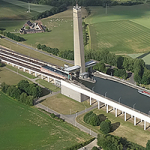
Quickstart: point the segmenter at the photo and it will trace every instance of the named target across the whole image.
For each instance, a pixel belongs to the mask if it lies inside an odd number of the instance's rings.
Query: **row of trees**
[[[107,134],[108,135],[104,134],[100,134],[102,135],[98,135],[98,139],[96,140],[98,140],[97,144],[105,150],[122,150],[123,148],[127,150],[148,150],[150,149],[150,141],[147,142],[147,144],[146,149],[143,147],[137,144],[133,143],[129,141],[126,140],[128,139],[120,137]]]
[[[72,6],[76,4],[76,1],[79,5],[84,6],[105,6],[106,2],[109,6],[115,5],[119,5],[119,4],[128,6],[140,4],[143,2],[141,1],[137,2],[139,1],[134,2],[130,1],[126,2],[121,2],[121,3],[117,1],[105,0],[77,0],[79,1],[73,0],[21,0],[21,1],[33,3],[44,4],[55,6],[57,7],[63,4],[66,4],[68,6]],[[143,1],[144,3],[144,0]]]
[[[38,14],[32,18],[32,20],[36,20],[48,17],[48,16],[52,16],[53,15],[64,11],[67,10],[67,5],[65,4],[63,4],[57,7],[56,7],[51,8],[53,9],[47,10],[44,12]]]
[[[42,95],[42,91],[40,87],[37,85],[33,83],[34,84],[31,84],[27,81],[25,80],[20,81],[17,85],[7,85],[4,81],[1,85],[1,87],[2,91],[13,98],[19,100],[17,101],[21,101],[21,102],[31,106],[34,104],[34,99],[41,96]]]
[[[59,49],[58,48],[54,48],[48,47],[45,45],[38,44],[37,47],[38,49],[42,49],[42,50],[52,54],[60,57],[63,58],[70,60],[73,60],[74,58],[74,51],[73,50],[69,50],[59,51]]]
[[[37,47],[39,49],[43,49],[41,50],[45,51],[49,53],[53,53],[52,54],[57,56],[59,53],[59,49],[58,48],[54,48],[48,47],[45,45],[38,44]]]
[[[88,43],[89,38],[87,30],[87,25],[89,25],[84,22],[82,22],[83,32],[83,42],[85,47]]]
[[[8,37],[9,38],[13,39],[13,40],[21,42],[21,41],[25,41],[26,40],[22,37],[18,36],[13,33],[7,32],[3,32],[5,31],[0,30],[0,34],[4,34],[3,35]]]

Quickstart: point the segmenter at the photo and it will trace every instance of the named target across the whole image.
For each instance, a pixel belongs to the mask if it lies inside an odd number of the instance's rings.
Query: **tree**
[[[101,122],[100,126],[100,130],[105,134],[108,134],[111,130],[111,121],[107,119],[106,120]]]
[[[100,150],[95,146],[91,149],[94,150]]]
[[[146,146],[146,150],[150,150],[150,140],[148,140]]]
[[[20,96],[20,99],[19,100],[24,103],[26,103],[27,95],[24,91]]]
[[[41,44],[38,44],[37,47],[39,49],[41,49]]]

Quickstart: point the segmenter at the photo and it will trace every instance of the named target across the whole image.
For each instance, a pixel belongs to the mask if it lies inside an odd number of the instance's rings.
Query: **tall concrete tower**
[[[77,6],[79,5],[77,3],[76,6],[73,7],[73,19],[74,35],[74,64],[75,66],[78,65],[82,68],[80,68],[80,73],[84,73],[85,71],[85,66],[84,51],[83,39],[82,24],[81,8],[82,7]]]

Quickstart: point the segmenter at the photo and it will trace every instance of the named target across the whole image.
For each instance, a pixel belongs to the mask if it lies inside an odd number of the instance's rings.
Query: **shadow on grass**
[[[111,127],[111,132],[113,132],[120,126],[120,122],[118,122],[111,124],[112,128]]]
[[[51,93],[51,91],[50,90],[46,88],[42,88],[42,96],[40,97],[47,95]]]
[[[150,54],[150,52],[146,52],[148,53],[145,53],[137,57],[137,58],[141,58],[141,59],[146,56]]]
[[[100,114],[99,117],[101,122],[106,120],[107,118],[104,114]]]

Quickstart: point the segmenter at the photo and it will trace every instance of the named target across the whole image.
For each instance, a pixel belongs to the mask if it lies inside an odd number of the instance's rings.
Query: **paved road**
[[[11,42],[19,45],[24,47],[38,52],[43,54],[57,59],[65,62],[70,64],[74,64],[75,63],[71,60],[67,60],[57,56],[50,54],[47,53],[43,51],[39,50],[36,48],[34,48],[30,46],[20,43],[6,37],[3,36],[1,37]]]

